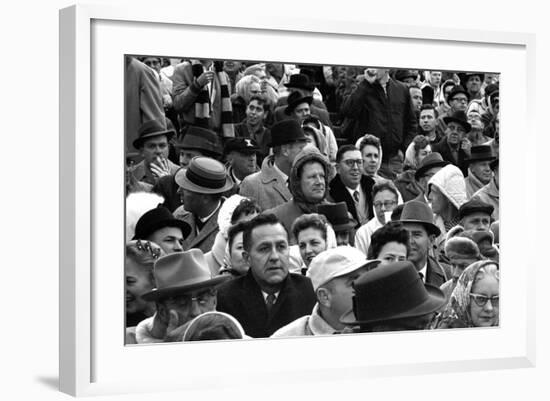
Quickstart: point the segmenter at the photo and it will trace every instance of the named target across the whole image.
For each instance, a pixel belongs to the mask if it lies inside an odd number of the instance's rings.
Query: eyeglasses
[[[363,163],[363,160],[361,159],[349,159],[345,160],[342,160],[342,164],[343,162],[347,167],[351,168],[355,165],[359,166],[357,167],[362,167]]]
[[[469,296],[473,299],[477,306],[482,307],[486,305],[489,300],[491,301],[492,306],[497,307],[499,306],[499,296],[497,295],[492,297],[488,297],[483,295],[477,294],[473,294],[473,293]]]
[[[181,308],[189,308],[194,300],[202,307],[207,305],[211,301],[214,296],[211,292],[206,292],[193,296],[185,296],[170,298],[169,297],[168,302],[176,305]]]
[[[385,209],[387,209],[391,208],[397,204],[397,202],[395,201],[385,201],[383,202],[374,202],[374,207],[378,209],[384,206]]]

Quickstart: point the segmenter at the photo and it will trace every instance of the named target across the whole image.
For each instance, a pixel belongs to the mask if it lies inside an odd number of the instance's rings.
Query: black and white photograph
[[[411,330],[487,329],[500,327],[499,192],[500,72],[489,71],[442,70],[393,66],[322,65],[260,60],[203,59],[190,56],[130,55],[124,56],[125,166],[125,332],[125,345],[195,341],[343,335]]]

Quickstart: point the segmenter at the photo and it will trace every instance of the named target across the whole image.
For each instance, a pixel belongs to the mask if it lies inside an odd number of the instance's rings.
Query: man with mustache
[[[247,335],[254,337],[268,337],[280,328],[302,316],[310,314],[316,300],[312,284],[310,279],[301,275],[289,272],[289,244],[287,231],[278,219],[272,214],[261,214],[246,223],[246,227],[243,234],[243,256],[250,268],[246,275],[234,279],[224,284],[219,288],[217,300],[217,310],[231,314],[240,322]]]

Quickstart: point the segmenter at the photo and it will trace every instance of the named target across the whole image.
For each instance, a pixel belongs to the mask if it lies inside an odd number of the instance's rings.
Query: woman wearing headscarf
[[[490,327],[499,325],[499,286],[500,276],[498,263],[490,260],[483,260],[474,263],[467,267],[459,278],[456,286],[452,293],[448,304],[442,313],[436,320],[434,325],[436,328]]]
[[[404,172],[398,175],[398,176],[394,182],[399,192],[402,196],[404,202],[412,200],[424,192],[415,178],[416,171],[421,162],[427,155],[431,153],[431,146],[428,138],[423,135],[417,135],[409,145],[405,153]]]

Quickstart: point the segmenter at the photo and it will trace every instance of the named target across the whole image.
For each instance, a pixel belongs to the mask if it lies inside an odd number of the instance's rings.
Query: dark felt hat
[[[497,158],[490,163],[490,167],[493,171],[497,169],[499,165],[499,158]]]
[[[176,183],[182,188],[194,192],[204,194],[220,194],[227,191],[233,187],[233,183],[227,174],[225,166],[220,162],[209,157],[199,156],[195,156],[191,161],[187,169],[181,169],[177,171],[174,178]]]
[[[438,288],[424,283],[413,264],[407,261],[393,263],[367,271],[353,282],[354,293],[353,300],[353,308],[340,318],[340,322],[351,325],[378,323],[397,319],[419,317],[434,312],[442,307],[447,302],[444,293]]]
[[[196,150],[201,152],[205,155],[215,157],[220,157],[222,154],[222,145],[219,136],[214,131],[196,126],[190,126],[183,137],[177,141],[174,145],[176,149],[183,149]]]
[[[468,164],[469,163],[483,161],[492,161],[496,159],[496,157],[493,153],[490,145],[479,145],[477,146],[472,146],[470,152],[470,157],[466,160]]]
[[[354,228],[357,224],[354,219],[350,217],[347,206],[345,202],[344,202],[322,204],[318,206],[318,213],[324,215],[327,219],[333,228],[335,232],[338,232],[348,230]]]
[[[308,141],[303,131],[299,122],[293,119],[287,119],[278,122],[274,124],[271,128],[271,141],[270,146],[274,147],[296,142],[303,142]]]
[[[450,124],[448,123],[454,122],[459,124],[464,128],[467,133],[471,130],[471,125],[468,123],[466,113],[463,111],[456,111],[451,115],[443,118],[445,124]]]
[[[165,135],[169,141],[175,135],[175,131],[172,129],[166,129],[165,121],[157,120],[151,120],[146,122],[141,125],[138,131],[138,138],[133,141],[134,148],[139,149],[142,147],[144,142],[148,139],[159,136]]]
[[[213,277],[205,257],[202,251],[198,249],[191,249],[188,251],[182,252],[178,252],[161,257],[155,262],[153,274],[155,279],[156,287],[151,291],[142,295],[142,298],[147,301],[160,300],[166,298],[180,295],[203,288],[214,287],[227,280],[230,276],[217,276]]]
[[[397,70],[394,75],[396,80],[401,81],[401,82],[408,78],[411,78],[416,79],[418,76],[418,71],[416,70]]]
[[[484,73],[474,72],[467,72],[463,73],[459,73],[458,75],[461,83],[461,85],[466,85],[470,77],[475,76],[479,76],[481,81],[482,82],[483,82],[485,78],[485,74]]]
[[[285,109],[285,114],[290,115],[294,110],[297,106],[303,103],[306,103],[310,105],[312,104],[313,98],[312,96],[303,96],[298,92],[293,92],[288,96],[287,101],[287,106]]]
[[[449,103],[457,94],[461,93],[465,95],[469,102],[470,97],[469,93],[466,90],[462,85],[455,85],[449,94],[448,99]]]
[[[403,208],[400,219],[396,221],[406,224],[407,223],[418,223],[424,225],[429,234],[433,234],[436,236],[440,235],[441,231],[433,222],[433,214],[432,210],[428,204],[424,202],[412,200],[413,201],[406,202]]]
[[[183,238],[185,238],[191,233],[191,227],[184,221],[174,218],[170,210],[162,206],[150,210],[141,216],[136,224],[134,237],[131,239],[140,239],[145,240],[156,231],[165,227],[175,227],[181,229]]]
[[[458,211],[458,215],[459,219],[461,219],[471,214],[476,213],[485,213],[491,216],[494,210],[493,206],[482,201],[476,198],[474,198],[461,205]]]
[[[449,164],[449,162],[444,160],[443,159],[440,153],[436,152],[432,152],[422,160],[418,168],[415,173],[415,178],[417,181],[422,177],[425,172],[434,167],[443,167]]]
[[[233,151],[236,151],[240,153],[246,154],[250,154],[259,152],[259,148],[256,141],[253,139],[238,137],[240,138],[231,138],[226,141],[224,148],[224,154],[226,155]]]
[[[317,83],[311,81],[309,75],[301,73],[299,74],[294,74],[290,76],[288,83],[284,84],[287,88],[293,88],[302,89],[306,90],[313,91]]]

